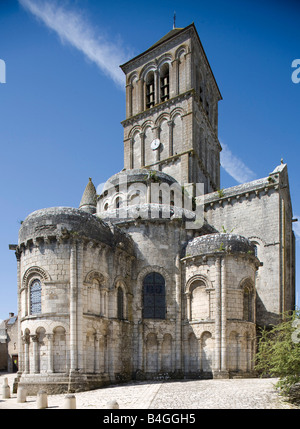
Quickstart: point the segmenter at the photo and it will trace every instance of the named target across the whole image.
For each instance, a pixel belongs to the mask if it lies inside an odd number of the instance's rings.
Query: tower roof
[[[87,211],[91,213],[95,213],[96,209],[96,190],[91,178],[89,178],[89,181],[84,191],[79,207],[81,209]]]
[[[135,57],[120,66],[120,67],[125,74],[127,74],[130,65],[138,59],[144,55],[155,49],[167,41],[171,40],[172,38],[176,38],[179,34],[191,31],[194,31],[195,34],[208,66],[210,70],[218,92],[219,94],[219,99],[222,100],[222,96],[217,83],[204,49],[198,33],[194,23],[191,24],[183,28],[174,28],[165,35],[149,48]]]
[[[151,49],[157,45],[160,45],[158,44],[162,43],[176,35],[183,30],[185,29],[183,28],[174,28],[170,31],[164,36],[153,45],[149,48]]]

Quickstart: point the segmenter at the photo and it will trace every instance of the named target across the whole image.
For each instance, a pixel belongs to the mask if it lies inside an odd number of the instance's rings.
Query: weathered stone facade
[[[277,322],[281,312],[294,307],[294,240],[291,226],[292,214],[286,165],[281,164],[267,178],[220,191],[220,171],[217,104],[221,96],[195,28],[192,24],[184,29],[174,29],[147,51],[122,66],[126,76],[126,118],[124,122],[124,170],[108,180],[101,194],[97,196],[95,188],[90,178],[78,208],[59,207],[39,210],[29,215],[21,225],[16,253],[18,264],[19,322],[19,383],[33,393],[44,387],[49,393],[82,390],[130,379],[223,377],[252,375],[256,344],[256,326]],[[197,193],[197,183],[204,183],[204,197]]]
[[[5,320],[0,322],[0,371],[17,372],[18,368],[18,317],[13,314],[15,313],[9,313],[9,318]]]

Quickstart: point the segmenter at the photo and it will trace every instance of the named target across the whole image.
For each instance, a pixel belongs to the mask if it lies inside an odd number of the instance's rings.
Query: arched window
[[[36,314],[41,312],[41,293],[42,291],[41,284],[40,280],[36,279],[34,280],[33,280],[30,286],[30,314]]]
[[[119,285],[117,292],[117,317],[119,320],[123,320],[124,318],[124,294],[123,290]]]
[[[164,64],[160,72],[160,98],[161,102],[162,102],[169,99],[169,66],[168,64]]]
[[[117,197],[115,201],[115,205],[116,209],[119,209],[121,207],[122,203],[122,199],[119,197]]]
[[[257,242],[253,241],[251,241],[252,247],[253,245],[254,255],[256,257],[258,257],[258,248],[259,244]]]
[[[206,284],[201,280],[195,280],[192,284],[191,288],[190,307],[191,305],[190,311],[192,320],[201,320],[208,319],[210,315],[210,309],[209,294],[206,290]]]
[[[165,319],[166,308],[165,299],[165,281],[162,275],[156,272],[152,272],[145,277],[143,283],[143,317],[146,318],[161,319]]]
[[[155,96],[154,77],[154,72],[152,71],[153,72],[149,72],[146,79],[146,107],[147,109],[153,107],[155,103]]]
[[[243,318],[245,321],[252,322],[253,320],[253,296],[251,287],[245,286],[243,290]]]

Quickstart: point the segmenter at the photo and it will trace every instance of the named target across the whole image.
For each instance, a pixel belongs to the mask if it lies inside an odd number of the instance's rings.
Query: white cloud
[[[104,35],[97,34],[96,30],[84,19],[82,14],[78,12],[69,10],[53,1],[19,0],[19,2],[24,8],[32,13],[35,17],[39,19],[49,28],[56,32],[59,36],[62,43],[68,43],[83,53],[88,59],[96,64],[100,70],[112,79],[118,85],[124,89],[125,85],[125,81],[124,74],[118,66],[127,61],[129,57],[119,43],[113,43],[107,39]]]
[[[221,142],[223,150],[221,152],[220,157],[221,161],[221,165],[229,175],[235,179],[239,183],[243,183],[248,182],[255,179],[255,173],[251,170],[238,158],[234,155],[232,153],[226,144],[222,143]]]

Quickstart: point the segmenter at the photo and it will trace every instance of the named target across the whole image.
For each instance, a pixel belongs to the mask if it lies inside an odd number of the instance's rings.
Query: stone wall
[[[122,123],[124,127],[124,169],[140,168],[144,167],[163,171],[173,176],[181,184],[196,182],[205,184],[205,192],[210,192],[219,188],[220,182],[219,170],[220,166],[219,154],[221,149],[217,136],[218,130],[218,102],[221,96],[195,28],[192,24],[183,31],[176,30],[168,37],[141,55],[140,55],[121,67],[126,75],[126,118]],[[168,69],[169,91],[167,100],[160,100],[160,78]],[[153,79],[154,101],[151,107],[147,106],[147,83],[151,74]],[[155,139],[160,139],[160,146],[154,151],[151,147],[151,142]]]
[[[260,325],[276,323],[279,314],[292,308],[294,304],[294,298],[293,294],[294,284],[291,267],[293,258],[292,235],[292,213],[289,199],[282,193],[287,185],[285,174],[286,168],[283,164],[282,169],[273,173],[267,178],[223,190],[220,196],[217,192],[205,196],[205,216],[208,222],[220,231],[224,230],[246,236],[256,247],[258,257],[262,264],[258,271],[256,279],[257,297],[257,323]],[[287,198],[284,211],[281,204]]]

